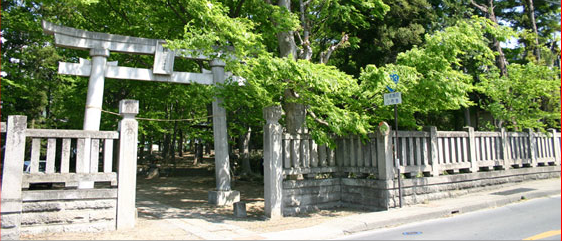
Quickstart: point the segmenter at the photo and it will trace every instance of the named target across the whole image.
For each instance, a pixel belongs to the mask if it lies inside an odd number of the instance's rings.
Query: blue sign
[[[399,81],[399,76],[396,74],[391,74],[390,76],[391,78],[394,82],[396,85]]]

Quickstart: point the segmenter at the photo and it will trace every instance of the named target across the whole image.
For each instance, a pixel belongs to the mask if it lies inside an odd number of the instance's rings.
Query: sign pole
[[[402,186],[401,179],[400,162],[398,156],[399,150],[398,145],[399,147],[398,130],[398,118],[397,105],[402,103],[401,92],[395,92],[395,90],[391,88],[387,84],[386,88],[392,93],[384,94],[384,105],[394,105],[395,134],[394,157],[394,163],[397,171],[398,179],[399,203],[399,207],[402,208]],[[396,74],[391,74],[390,77],[395,84],[398,84],[399,80],[399,76]]]
[[[399,199],[399,207],[402,208],[402,195],[401,178],[400,163],[398,157],[398,143],[399,145],[398,136],[398,120],[397,105],[394,105],[394,109],[395,129],[395,156],[394,154],[395,159],[395,163],[398,176]]]

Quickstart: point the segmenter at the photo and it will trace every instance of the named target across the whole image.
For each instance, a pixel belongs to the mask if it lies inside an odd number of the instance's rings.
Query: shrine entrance
[[[105,78],[129,80],[152,81],[185,84],[197,83],[206,85],[223,84],[230,73],[225,73],[225,63],[219,59],[214,59],[201,55],[189,55],[187,50],[179,50],[173,51],[164,47],[166,40],[142,38],[95,32],[88,31],[57,25],[43,20],[42,25],[45,33],[54,35],[55,46],[89,51],[92,60],[80,59],[78,63],[59,62],[58,74],[80,76],[89,78],[85,110],[83,130],[99,131],[100,126]],[[231,177],[228,150],[226,115],[225,109],[221,106],[222,100],[216,97],[212,103],[213,134],[214,140],[216,190],[209,191],[208,199],[209,203],[217,205],[229,205],[240,200],[240,193],[231,189]],[[112,52],[131,54],[154,55],[153,69],[122,67],[116,62],[107,62],[108,58]],[[208,61],[212,70],[201,73],[177,72],[173,70],[174,61],[176,57],[181,58]],[[78,188],[84,189],[93,187],[93,182],[81,181]],[[235,80],[240,82],[241,78],[232,76]]]

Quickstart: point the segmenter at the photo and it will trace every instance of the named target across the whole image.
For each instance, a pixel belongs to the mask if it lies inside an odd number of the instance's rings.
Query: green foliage
[[[525,128],[534,128],[543,131],[549,127],[560,128],[560,76],[559,78],[560,69],[535,64],[531,62],[525,65],[515,64],[508,65],[509,74],[509,78],[499,77],[497,73],[491,73],[481,77],[482,81],[477,86],[479,91],[486,94],[490,100],[484,100],[482,106],[506,127],[512,130],[517,130],[521,131]]]
[[[484,69],[493,68],[494,53],[488,46],[489,42],[484,36],[487,32],[499,36],[507,33],[495,29],[488,20],[480,18],[474,18],[470,20],[462,21],[441,31],[426,36],[424,45],[399,54],[396,64],[388,64],[381,68],[370,66],[363,70],[360,77],[361,83],[363,103],[368,103],[376,108],[371,119],[371,123],[380,121],[393,119],[392,106],[382,106],[382,96],[388,86],[402,93],[403,102],[399,107],[399,113],[401,125],[410,128],[417,128],[415,113],[424,114],[454,110],[474,105],[468,95],[473,89],[472,76],[463,71],[463,59],[470,59],[476,62],[479,67]],[[401,77],[399,83],[396,87],[389,78],[389,74],[397,74]]]
[[[321,144],[326,143],[333,144],[330,135],[332,134],[343,135],[351,133],[356,133],[366,135],[370,128],[365,117],[354,111],[350,106],[357,105],[357,100],[352,97],[358,89],[357,83],[352,77],[341,72],[334,67],[321,64],[316,64],[303,60],[295,60],[288,58],[278,58],[270,56],[261,56],[257,58],[251,58],[234,67],[236,73],[246,79],[245,87],[240,87],[235,83],[231,83],[217,90],[220,96],[224,97],[224,105],[228,111],[249,110],[245,112],[254,121],[262,121],[262,110],[264,106],[278,105],[287,100],[282,98],[285,88],[298,91],[299,98],[291,101],[296,101],[308,106],[308,111],[313,113],[317,118],[307,116],[307,125],[311,131],[311,135]]]

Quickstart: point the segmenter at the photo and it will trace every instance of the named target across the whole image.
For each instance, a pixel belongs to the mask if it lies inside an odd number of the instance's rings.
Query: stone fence
[[[428,127],[421,131],[398,131],[398,142],[395,146],[395,133],[385,122],[377,133],[369,134],[367,140],[356,137],[335,137],[336,148],[332,150],[323,145],[318,145],[306,134],[291,135],[281,132],[282,128],[277,121],[281,116],[281,110],[278,106],[264,109],[264,115],[267,121],[264,131],[264,153],[266,214],[271,217],[278,217],[315,209],[342,206],[359,206],[372,209],[385,209],[397,206],[395,196],[397,174],[394,159],[393,147],[397,146],[397,154],[400,170],[406,179],[403,183],[406,189],[406,203],[410,204],[438,197],[434,192],[446,191],[441,197],[453,195],[447,190],[458,190],[460,182],[464,183],[464,189],[490,186],[493,181],[486,182],[477,181],[481,179],[495,179],[497,183],[506,183],[506,176],[517,176],[531,178],[543,178],[538,173],[544,173],[548,177],[560,175],[560,153],[561,133],[551,129],[547,134],[530,130],[523,132],[508,132],[503,129],[497,132],[475,132],[471,126],[460,132],[439,131],[434,127]],[[417,188],[417,195],[407,188]],[[433,186],[435,190],[429,190],[428,185]]]
[[[99,131],[27,129],[27,116],[9,116],[7,123],[2,123],[1,128],[6,134],[6,144],[2,175],[1,206],[1,239],[19,239],[20,234],[27,234],[48,232],[91,231],[110,230],[133,227],[135,220],[136,156],[138,124],[134,117],[138,112],[138,100],[122,100],[120,104],[120,113],[123,117],[119,124],[119,131]],[[26,143],[32,144],[26,147]]]

